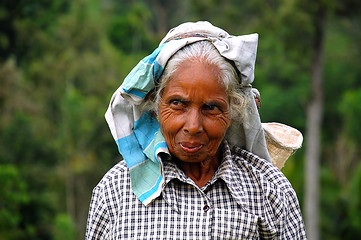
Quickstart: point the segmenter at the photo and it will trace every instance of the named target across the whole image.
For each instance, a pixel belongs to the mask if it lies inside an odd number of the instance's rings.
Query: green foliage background
[[[304,133],[306,128],[306,110],[310,93],[310,74],[314,29],[313,20],[317,7],[322,6],[327,12],[324,49],[324,106],[322,136],[320,229],[322,239],[351,239],[355,236],[361,236],[361,165],[359,160],[361,145],[361,70],[360,66],[361,52],[361,4],[354,0],[322,0],[318,1],[296,0],[239,1],[235,0],[193,0],[175,1],[153,0],[146,1],[116,0],[40,0],[36,1],[16,0],[2,0],[0,7],[0,239],[83,239],[88,208],[92,189],[110,167],[121,160],[104,119],[104,113],[111,95],[136,63],[155,48],[168,29],[186,21],[207,20],[235,35],[258,32],[260,36],[254,86],[260,90],[262,97],[261,119],[265,122],[281,122],[297,128]],[[304,148],[289,159],[283,171],[295,188],[302,206],[304,194]]]

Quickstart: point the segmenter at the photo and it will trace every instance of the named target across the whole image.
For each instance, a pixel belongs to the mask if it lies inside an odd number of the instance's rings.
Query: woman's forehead
[[[216,64],[205,62],[199,59],[193,59],[195,58],[187,60],[186,60],[180,63],[175,72],[171,75],[170,80],[173,79],[181,77],[182,75],[193,76],[193,77],[198,76],[203,73],[203,74],[205,78],[208,74],[208,77],[212,76],[212,78],[216,78],[218,79],[220,84],[224,84],[223,83],[222,79],[220,79],[221,74],[220,73],[220,68]],[[198,79],[194,79],[195,82]]]
[[[218,80],[219,76],[218,72],[213,67],[203,63],[197,62],[192,63],[194,64],[187,64],[178,69],[169,80],[165,87],[164,94],[199,95],[201,94],[205,97],[212,97],[212,95],[220,96],[224,97],[226,94],[223,84]]]

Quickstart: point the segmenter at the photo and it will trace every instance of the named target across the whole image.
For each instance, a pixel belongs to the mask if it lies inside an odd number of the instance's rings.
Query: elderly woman
[[[291,185],[279,169],[272,164],[267,148],[264,132],[259,117],[251,85],[253,77],[258,35],[254,34],[235,37],[207,22],[184,23],[171,30],[162,41],[159,47],[149,56],[145,58],[133,69],[113,96],[106,117],[113,136],[124,159],[112,168],[94,189],[88,219],[86,239],[270,239],[306,239],[304,226],[296,194]]]

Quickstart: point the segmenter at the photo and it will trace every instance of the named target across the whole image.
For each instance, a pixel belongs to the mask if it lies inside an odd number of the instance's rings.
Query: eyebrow
[[[193,99],[188,100],[178,94],[174,94],[176,95],[172,95],[167,98],[167,102],[169,102],[175,100],[181,101],[183,103],[187,104],[193,101],[191,100]],[[201,103],[207,105],[215,105],[224,108],[226,104],[225,104],[223,100],[219,100],[211,99],[209,101],[205,101]]]
[[[187,101],[191,101],[189,100],[188,100],[178,94],[173,94],[175,95],[171,95],[166,98],[169,100],[178,100]]]
[[[187,100],[182,97],[178,96],[172,96],[168,98],[168,102],[174,101],[175,100],[179,101],[183,103],[188,103],[192,101],[188,100]]]

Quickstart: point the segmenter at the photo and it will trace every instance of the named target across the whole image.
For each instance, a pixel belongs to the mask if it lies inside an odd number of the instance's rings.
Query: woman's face
[[[158,107],[159,113],[159,118],[161,129],[171,153],[182,161],[192,163],[201,162],[218,157],[217,151],[224,137],[230,122],[230,108],[229,99],[222,84],[218,80],[217,76],[218,70],[216,67],[204,64],[197,61],[193,61],[183,63],[175,74],[169,80],[162,93],[162,97]]]

